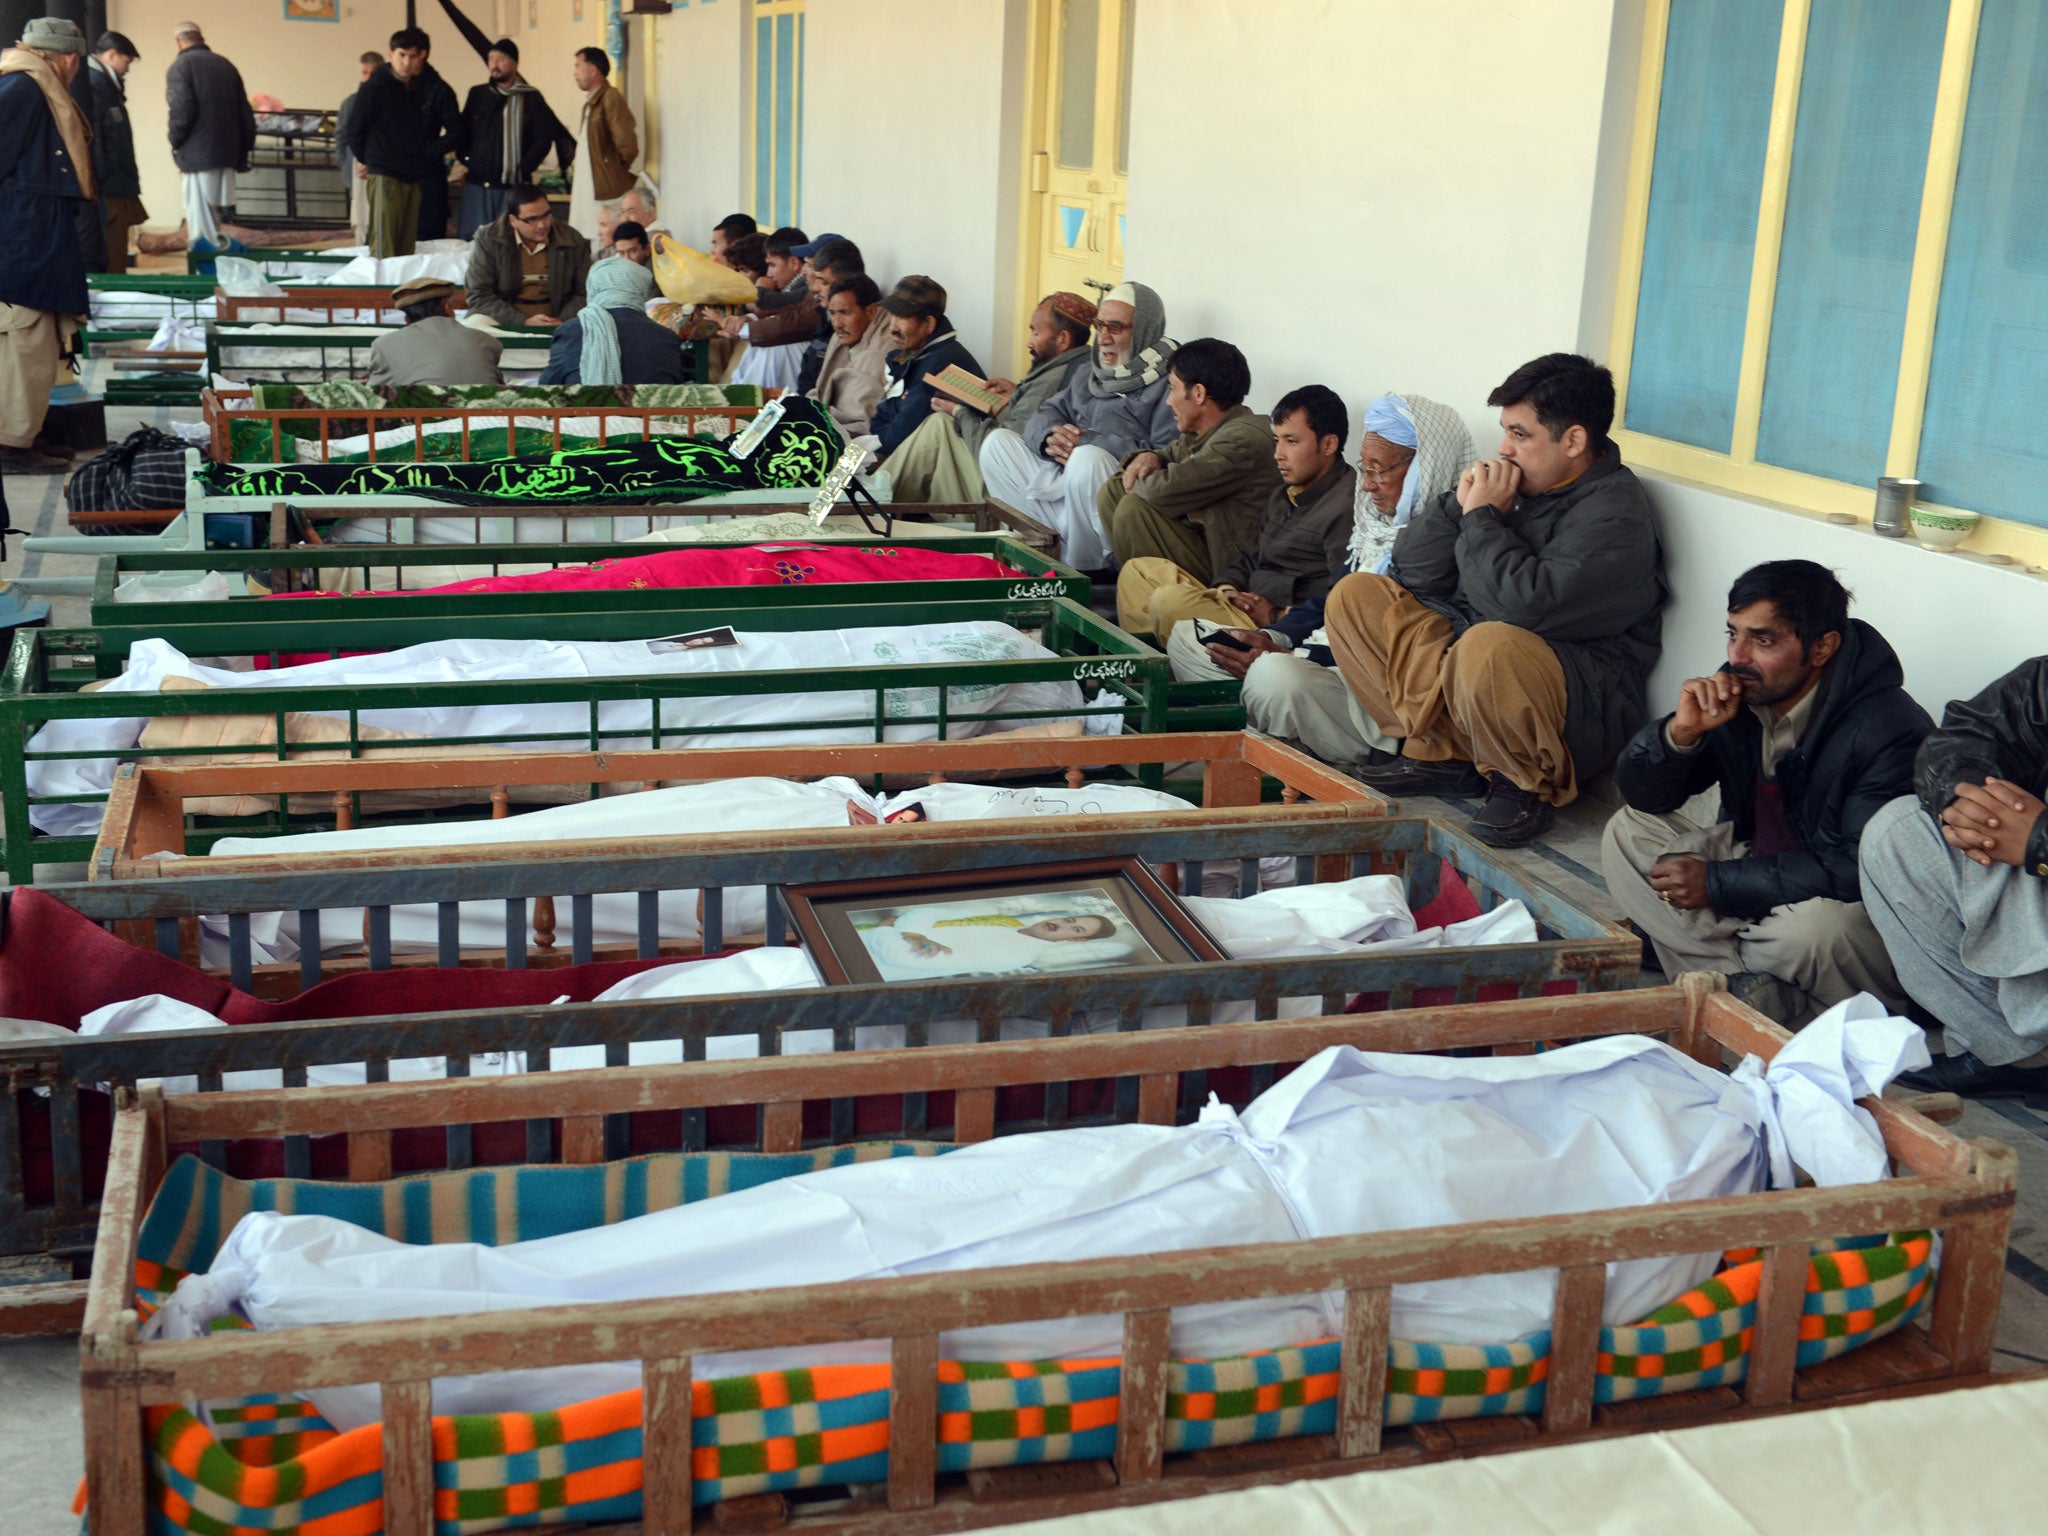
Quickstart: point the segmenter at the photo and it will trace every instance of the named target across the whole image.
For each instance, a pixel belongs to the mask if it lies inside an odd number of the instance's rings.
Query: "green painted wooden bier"
[[[142,750],[132,745],[28,751],[36,732],[52,721],[222,715],[268,717],[273,734],[259,750],[285,757],[294,751],[285,716],[317,712],[346,720],[346,737],[320,748],[354,757],[392,749],[521,744],[531,750],[674,746],[687,737],[832,729],[848,741],[885,740],[890,729],[925,726],[944,738],[966,717],[953,690],[1066,681],[1080,684],[1087,702],[1078,709],[993,708],[973,711],[973,719],[1018,725],[1079,715],[1118,716],[1126,727],[1150,733],[1168,728],[1170,674],[1167,657],[1067,597],[965,601],[827,603],[741,610],[728,605],[691,610],[681,624],[676,610],[617,609],[447,617],[407,613],[293,622],[287,639],[268,626],[237,622],[130,624],[18,631],[0,685],[0,802],[4,802],[5,870],[13,883],[31,883],[37,866],[89,858],[93,835],[43,835],[31,830],[28,761],[134,759]],[[293,655],[386,651],[444,639],[639,641],[722,623],[757,634],[974,623],[988,620],[1032,633],[1051,654],[1045,658],[512,680],[194,689],[152,693],[84,693],[86,684],[120,675],[132,644],[162,638],[187,657],[282,659],[286,644]],[[363,739],[361,715],[381,710],[567,703],[587,706],[588,724],[572,732],[520,729],[516,734],[420,736],[375,742]],[[663,701],[822,692],[846,698],[823,712],[765,723],[703,724],[664,719]],[[648,712],[624,727],[601,724],[600,705],[645,700]],[[43,796],[36,804],[104,804],[106,792]],[[219,746],[151,749],[154,758],[219,754]],[[908,700],[915,689],[935,690],[929,709]]]

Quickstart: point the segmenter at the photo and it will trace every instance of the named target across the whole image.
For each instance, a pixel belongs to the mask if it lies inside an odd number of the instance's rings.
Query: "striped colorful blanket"
[[[172,1166],[139,1235],[138,1290],[147,1311],[187,1272],[204,1270],[235,1221],[254,1209],[327,1214],[409,1242],[510,1242],[588,1227],[846,1162],[944,1152],[934,1143],[888,1143],[788,1154],[670,1154],[590,1167],[486,1168],[363,1185],[232,1179],[187,1157]],[[371,1536],[382,1527],[380,1425],[339,1434],[303,1402],[266,1396],[149,1413],[152,1529],[195,1536],[250,1529],[307,1536]],[[642,1394],[632,1390],[545,1413],[436,1417],[434,1425],[437,1536],[639,1517]],[[887,1474],[890,1367],[883,1364],[821,1367],[694,1383],[694,1501],[703,1504],[764,1492],[881,1481]],[[941,1472],[1110,1456],[1115,1448],[1119,1376],[1115,1359],[939,1364],[938,1465]],[[1166,1449],[1177,1452],[1334,1431],[1341,1344],[1329,1340],[1230,1359],[1171,1362]],[[1609,1402],[1734,1383],[1743,1379],[1762,1264],[1737,1252],[1717,1276],[1632,1326],[1602,1329],[1596,1401]],[[1927,1307],[1934,1283],[1930,1234],[1908,1233],[1815,1250],[1797,1349],[1802,1369],[1898,1330]],[[1547,1332],[1493,1346],[1447,1346],[1396,1340],[1389,1347],[1388,1425],[1541,1411],[1547,1372]]]

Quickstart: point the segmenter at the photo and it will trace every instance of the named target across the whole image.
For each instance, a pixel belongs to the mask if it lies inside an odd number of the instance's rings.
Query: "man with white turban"
[[[979,464],[989,496],[1018,508],[1053,528],[1062,539],[1060,558],[1075,569],[1098,570],[1109,564],[1108,543],[1097,506],[1098,493],[1131,454],[1168,449],[1182,434],[1167,403],[1169,365],[1178,344],[1167,337],[1163,303],[1149,286],[1126,282],[1109,291],[1099,307],[1089,367],[1075,369],[1066,387],[1032,414],[1020,432],[1003,427],[989,433],[982,445]]]
[[[1296,743],[1311,754],[1349,771],[1386,758],[1398,749],[1398,740],[1367,717],[1336,668],[1322,625],[1326,598],[1319,596],[1297,604],[1257,628],[1230,631],[1245,650],[1214,642],[1203,648],[1189,631],[1168,643],[1177,678],[1189,679],[1243,678],[1242,700],[1252,727]],[[1476,456],[1471,436],[1455,410],[1418,394],[1387,393],[1367,404],[1345,566],[1351,572],[1385,572],[1396,533],[1405,526],[1416,508],[1453,489]]]

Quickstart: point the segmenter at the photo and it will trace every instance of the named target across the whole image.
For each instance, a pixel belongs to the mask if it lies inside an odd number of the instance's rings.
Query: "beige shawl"
[[[24,48],[10,48],[0,52],[0,74],[25,73],[35,78],[52,113],[71,159],[84,197],[89,200],[98,196],[89,151],[90,129],[82,113],[46,57],[37,51]]]

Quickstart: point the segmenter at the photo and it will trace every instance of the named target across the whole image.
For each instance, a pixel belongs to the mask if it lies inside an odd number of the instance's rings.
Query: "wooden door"
[[[1027,222],[1029,300],[1062,288],[1095,298],[1122,280],[1130,131],[1129,94],[1132,29],[1137,0],[1043,0],[1038,9],[1033,77],[1039,86],[1030,174],[1034,217]]]

